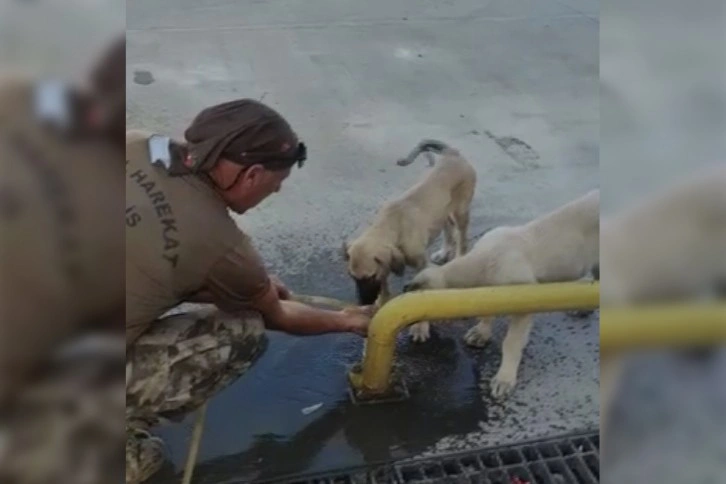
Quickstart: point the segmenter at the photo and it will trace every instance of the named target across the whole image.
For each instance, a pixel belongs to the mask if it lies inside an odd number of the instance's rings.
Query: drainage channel
[[[389,484],[414,483],[528,484],[586,484],[599,483],[599,436],[597,431],[506,446],[446,455],[429,458],[383,464],[371,467],[342,469],[323,473],[291,477],[264,482],[286,484]]]

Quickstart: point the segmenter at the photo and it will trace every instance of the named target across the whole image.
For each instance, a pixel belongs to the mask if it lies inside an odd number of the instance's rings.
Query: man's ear
[[[405,268],[405,259],[403,254],[398,248],[394,247],[391,250],[390,269],[395,275],[399,276],[403,276]]]
[[[254,164],[254,165],[244,168],[242,173],[240,173],[240,177],[248,183],[253,184],[257,183],[260,179],[265,169],[261,164]]]

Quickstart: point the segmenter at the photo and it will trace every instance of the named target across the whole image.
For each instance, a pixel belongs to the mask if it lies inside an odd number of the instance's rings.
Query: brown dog
[[[444,246],[431,259],[436,263],[443,263],[466,252],[466,242],[470,206],[476,183],[476,172],[470,163],[456,150],[439,141],[423,139],[407,157],[398,161],[398,166],[408,166],[420,153],[426,153],[433,168],[424,178],[398,198],[388,202],[380,209],[371,225],[358,237],[349,244],[344,242],[343,248],[350,276],[355,280],[360,304],[367,305],[386,302],[390,295],[387,280],[390,273],[402,275],[406,265],[420,271],[427,266],[427,247],[443,230],[444,234]],[[432,152],[442,155],[437,164],[434,159]]]

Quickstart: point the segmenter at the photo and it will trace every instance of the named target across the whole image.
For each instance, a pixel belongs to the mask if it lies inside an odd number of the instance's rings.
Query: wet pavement
[[[596,315],[583,321],[558,313],[540,315],[523,359],[518,389],[505,403],[493,402],[488,395],[488,383],[498,367],[504,326],[499,324],[493,343],[481,350],[469,349],[462,340],[470,321],[438,323],[433,339],[424,344],[414,344],[404,335],[398,336],[397,363],[411,396],[404,402],[357,406],[350,400],[345,372],[361,358],[362,342],[357,336],[341,335],[301,338],[270,332],[270,344],[265,355],[251,371],[210,403],[196,476],[200,482],[216,483],[236,479],[268,479],[292,474],[464,450],[595,428],[598,420],[598,327]],[[310,262],[319,269],[310,275],[284,278],[291,287],[301,287],[310,292],[351,299],[355,291],[351,282],[330,262],[331,256]],[[160,429],[158,434],[166,440],[175,469],[169,464],[156,482],[174,481],[174,473],[182,468],[193,423],[193,417],[182,424]],[[319,404],[323,406],[307,416],[302,410]]]
[[[295,170],[281,192],[238,220],[242,228],[253,236],[271,271],[279,275],[293,291],[353,300],[355,288],[345,275],[339,250],[342,241],[367,220],[384,199],[403,191],[427,170],[424,162],[400,168],[394,162],[423,137],[439,138],[461,149],[478,171],[477,191],[472,207],[471,238],[496,225],[524,222],[598,186],[599,103],[598,94],[598,3],[590,0],[446,1],[357,2],[333,0],[228,2],[220,0],[128,0],[128,125],[179,136],[197,111],[210,104],[244,96],[265,100],[284,114],[308,145],[309,160],[303,170]],[[349,402],[346,370],[360,358],[362,340],[345,334],[303,338],[271,333],[268,352],[248,374],[210,402],[198,469],[198,482],[220,482],[276,476],[518,441],[597,427],[598,418],[598,315],[580,321],[559,313],[540,315],[524,356],[517,391],[502,405],[488,398],[488,383],[498,365],[503,328],[499,327],[492,344],[482,350],[467,349],[461,341],[468,322],[439,324],[433,341],[414,346],[402,334],[397,354],[412,397],[405,403],[358,407]],[[158,430],[168,445],[172,463],[178,470],[185,457],[193,420]],[[320,403],[322,407],[307,416],[301,410]],[[171,468],[156,479],[160,482],[174,472]]]

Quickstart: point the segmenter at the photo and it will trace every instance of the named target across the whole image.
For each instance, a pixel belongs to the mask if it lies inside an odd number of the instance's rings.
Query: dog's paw
[[[428,341],[430,338],[430,326],[428,322],[423,322],[414,324],[410,327],[409,332],[413,342],[418,343],[422,343]]]
[[[474,326],[465,334],[464,339],[465,343],[470,346],[480,348],[485,346],[489,342],[491,335],[483,332],[477,327],[479,326]]]
[[[572,311],[567,311],[566,313],[569,317],[579,319],[584,319],[590,317],[594,312],[594,310],[574,310]]]
[[[491,394],[494,399],[503,399],[509,396],[512,392],[516,384],[516,376],[502,374],[500,371],[493,379],[491,385]]]
[[[453,256],[453,252],[444,249],[440,249],[434,253],[431,257],[431,261],[435,264],[442,265],[451,260]]]

